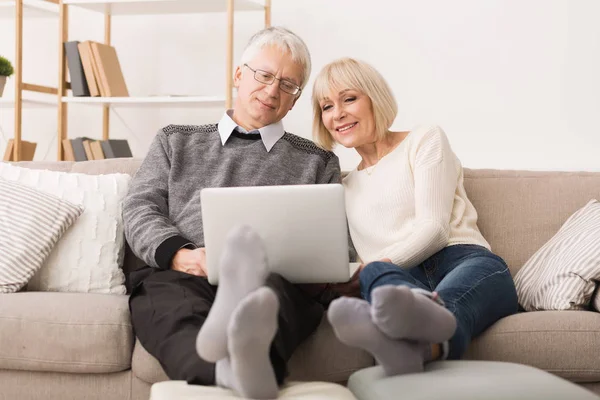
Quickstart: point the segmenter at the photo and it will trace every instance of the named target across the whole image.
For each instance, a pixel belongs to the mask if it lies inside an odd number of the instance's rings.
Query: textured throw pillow
[[[588,309],[596,286],[596,281],[600,280],[600,202],[593,200],[573,214],[550,240],[532,256],[515,276],[515,282],[520,304],[526,311],[545,310],[579,310]]]
[[[58,240],[77,219],[83,211],[82,207],[56,197],[4,179],[0,179],[0,293],[13,293],[25,286],[34,274],[39,270]]]
[[[122,201],[128,190],[130,176],[125,174],[91,175],[22,168],[5,163],[0,163],[0,178],[20,183],[79,205],[83,205],[84,210],[80,217],[56,244],[45,263],[29,282],[27,290],[42,291],[109,293],[122,294],[126,293],[124,273],[120,267],[123,262],[125,242],[122,217]]]

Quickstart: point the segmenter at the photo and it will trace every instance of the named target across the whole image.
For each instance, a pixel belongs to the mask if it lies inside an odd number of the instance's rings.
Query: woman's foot
[[[406,286],[385,285],[373,290],[371,296],[372,300],[371,311],[372,319],[375,324],[385,335],[395,339],[406,339],[431,343],[439,343],[449,340],[453,335],[457,327],[456,319],[450,311],[440,304],[426,296],[414,291]]]
[[[406,340],[398,340],[392,339],[382,333],[372,320],[371,313],[371,307],[367,301],[360,299],[343,297],[331,302],[327,315],[337,337],[347,345],[363,349],[370,353],[382,367],[388,376],[411,373],[422,372],[425,359],[430,353],[429,345]]]

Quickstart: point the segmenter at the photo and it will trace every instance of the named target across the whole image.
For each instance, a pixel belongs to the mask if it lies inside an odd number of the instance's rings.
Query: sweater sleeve
[[[330,153],[330,157],[327,162],[324,172],[317,178],[317,183],[321,184],[322,183],[341,183],[342,179],[341,178],[341,170],[340,166],[339,159],[334,153]]]
[[[150,266],[165,269],[169,268],[172,259],[176,252],[183,247],[193,247],[193,243],[181,235],[179,231],[169,219],[168,195],[169,187],[170,161],[170,150],[167,137],[161,129],[156,136],[145,158],[132,181],[128,194],[123,202],[123,217],[126,238],[134,253]]]
[[[412,268],[442,249],[447,246],[449,239],[450,222],[460,167],[457,163],[455,156],[450,147],[447,137],[441,128],[432,126],[417,144],[414,158],[413,169],[415,201],[415,218],[412,225],[412,232],[408,240],[392,244],[380,252],[377,259],[390,258],[393,263],[404,268]]]

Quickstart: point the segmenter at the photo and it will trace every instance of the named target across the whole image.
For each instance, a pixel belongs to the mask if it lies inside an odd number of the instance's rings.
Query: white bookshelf
[[[58,15],[59,8],[57,4],[43,0],[23,0],[23,6],[25,17],[49,17]],[[15,17],[15,0],[0,0],[0,19],[13,18]]]
[[[223,12],[227,11],[227,0],[63,0],[63,4],[80,7],[114,16],[124,15],[177,14]],[[235,6],[236,12],[241,11],[255,11],[264,10],[265,4],[265,0],[235,0]]]
[[[14,66],[15,72],[8,84],[13,84],[15,89],[13,96],[9,98],[6,93],[0,100],[0,110],[6,110],[14,113],[14,131],[13,136],[15,153],[14,157],[17,161],[21,159],[21,153],[23,109],[52,107],[56,108],[59,103],[56,96],[58,92],[57,88],[29,83],[23,81],[23,32],[24,20],[38,17],[51,18],[56,18],[60,12],[59,0],[24,0],[20,1],[14,0],[0,0],[0,25],[11,19],[15,25],[15,35],[7,40],[14,40],[15,56],[7,56]],[[22,6],[22,10],[19,9],[19,2]],[[5,41],[3,36],[0,40]]]
[[[47,96],[49,98],[38,98],[40,99],[32,98],[22,98],[22,106],[25,108],[35,108],[56,107],[56,101],[54,97]],[[0,98],[0,109],[14,109],[15,106],[15,102],[13,98]]]
[[[66,75],[67,70],[65,53],[62,47],[60,51],[58,97],[57,95],[58,118],[57,139],[58,149],[58,160],[64,160],[64,154],[61,143],[68,138],[67,117],[69,108],[76,112],[78,107],[69,107],[69,105],[84,105],[95,106],[102,109],[102,139],[107,140],[110,136],[110,110],[117,107],[181,107],[190,108],[213,107],[227,108],[231,106],[233,97],[233,52],[234,30],[234,14],[240,12],[264,12],[265,27],[270,26],[271,12],[271,0],[62,0],[59,7],[60,15],[59,21],[60,43],[68,42],[69,8],[81,8],[96,12],[104,18],[104,44],[110,45],[112,40],[111,27],[113,17],[143,15],[222,13],[227,29],[226,38],[226,86],[225,95],[205,96],[179,96],[175,95],[118,97],[76,97],[68,94]]]
[[[151,107],[155,106],[166,107],[170,106],[185,107],[216,106],[224,107],[225,103],[225,96],[160,96],[138,97],[76,97],[66,96],[61,98],[64,103],[76,104],[99,105],[105,105],[113,107]]]

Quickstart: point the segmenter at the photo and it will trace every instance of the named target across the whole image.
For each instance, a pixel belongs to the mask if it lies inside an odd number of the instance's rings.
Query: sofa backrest
[[[478,225],[483,235],[490,243],[494,252],[504,258],[514,275],[533,253],[552,237],[571,214],[594,198],[600,200],[600,172],[542,172],[503,170],[477,170],[465,169],[465,188],[478,213]],[[109,159],[100,161],[72,162],[22,162],[15,165],[38,169],[45,169],[92,174],[123,173],[133,175],[141,163],[139,159]],[[124,269],[126,273],[143,264],[126,248]]]
[[[495,170],[473,170],[465,169],[465,188],[468,196],[478,212],[478,225],[483,235],[490,243],[494,252],[504,258],[514,275],[539,248],[555,234],[568,217],[592,199],[600,199],[600,172],[574,172]]]

